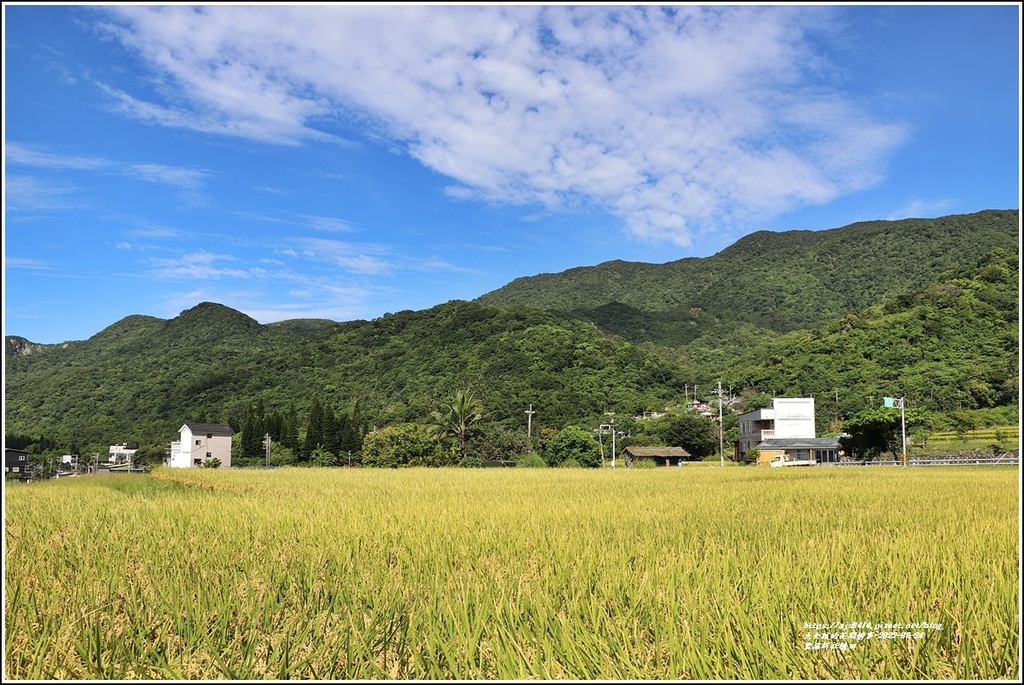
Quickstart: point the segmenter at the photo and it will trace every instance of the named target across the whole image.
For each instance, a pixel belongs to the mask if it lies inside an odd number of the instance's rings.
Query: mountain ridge
[[[691,309],[716,315],[727,312],[739,320],[781,332],[821,325],[849,310],[865,307],[881,298],[909,292],[924,285],[937,271],[977,259],[995,248],[1018,249],[1020,228],[1018,210],[993,210],[928,219],[858,222],[842,227],[822,230],[760,231],[747,235],[709,258],[689,257],[660,264],[614,260],[594,266],[519,278],[473,301],[498,306],[518,305],[572,312],[593,310],[616,302],[643,312],[674,312],[677,316]]]

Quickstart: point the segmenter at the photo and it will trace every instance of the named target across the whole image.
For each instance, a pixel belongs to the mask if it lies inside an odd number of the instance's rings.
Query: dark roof
[[[184,425],[194,434],[206,433],[218,436],[231,436],[235,433],[229,424],[216,424],[194,423],[187,422]]]
[[[680,447],[646,447],[628,446],[623,450],[632,457],[687,457],[691,456],[689,452]]]
[[[783,439],[780,438],[776,439],[768,439],[763,441],[756,446],[761,449],[835,449],[839,448],[839,443],[837,439],[833,438],[791,438]]]

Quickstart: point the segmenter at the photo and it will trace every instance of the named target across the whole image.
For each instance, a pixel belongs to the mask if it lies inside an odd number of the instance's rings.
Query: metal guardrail
[[[1000,455],[984,454],[963,454],[926,457],[916,457],[908,458],[907,466],[952,466],[975,465],[1020,465],[1019,452],[1008,452]],[[902,460],[876,460],[867,461],[845,460],[837,463],[824,465],[849,466],[902,466]]]

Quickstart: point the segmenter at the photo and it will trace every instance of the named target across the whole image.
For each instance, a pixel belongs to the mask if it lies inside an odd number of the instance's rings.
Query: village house
[[[29,460],[30,453],[26,451],[5,447],[5,478],[23,480],[31,479],[32,473],[31,464]]]
[[[134,460],[134,456],[138,449],[127,449],[127,443],[116,445],[109,446],[109,454],[107,464],[113,465],[116,464],[130,463]]]
[[[759,450],[758,465],[768,465],[774,462],[779,465],[830,463],[838,461],[839,442],[834,438],[816,438],[814,397],[802,398],[773,398],[771,407],[755,410],[739,415],[739,436],[734,449],[736,459],[747,460],[748,453],[755,447]]]
[[[179,441],[172,442],[166,464],[171,467],[182,468],[200,467],[214,459],[218,460],[221,467],[230,467],[233,430],[228,424],[218,424],[185,423],[179,430]]]

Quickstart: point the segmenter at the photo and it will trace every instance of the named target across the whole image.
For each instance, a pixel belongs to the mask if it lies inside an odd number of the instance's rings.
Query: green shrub
[[[548,466],[546,462],[542,457],[535,453],[531,453],[520,456],[516,461],[518,468],[545,468]]]

